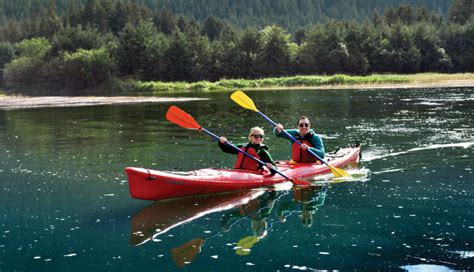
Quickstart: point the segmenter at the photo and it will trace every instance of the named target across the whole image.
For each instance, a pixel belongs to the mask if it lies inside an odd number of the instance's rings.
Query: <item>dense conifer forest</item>
[[[110,3],[135,3],[148,8],[152,11],[168,10],[175,14],[201,21],[210,16],[225,20],[232,24],[242,27],[255,27],[260,28],[270,24],[277,24],[293,32],[299,28],[310,26],[316,23],[323,23],[331,20],[363,20],[372,17],[374,12],[383,13],[385,9],[405,5],[411,5],[415,7],[422,7],[446,16],[453,0],[326,0],[240,0],[236,1],[222,0],[130,0],[109,0]],[[62,15],[70,9],[83,8],[89,0],[0,0],[0,25],[5,24],[9,19],[22,20],[27,18],[55,4],[57,14]]]
[[[152,1],[73,0],[55,1],[14,1],[0,0],[1,11],[0,42],[0,85],[14,90],[34,86],[56,92],[64,90],[80,95],[81,90],[101,85],[115,78],[132,78],[137,80],[194,82],[201,80],[215,81],[224,78],[256,78],[298,75],[342,73],[356,75],[378,73],[457,72],[474,71],[474,0],[445,0],[379,1],[362,0],[314,1],[307,0],[255,1],[184,0]]]

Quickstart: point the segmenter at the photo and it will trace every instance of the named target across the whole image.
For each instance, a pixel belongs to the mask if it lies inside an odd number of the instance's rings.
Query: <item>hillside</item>
[[[363,20],[372,17],[374,12],[383,13],[386,8],[409,4],[416,7],[423,7],[430,11],[446,15],[453,0],[321,0],[245,0],[235,1],[229,0],[143,0],[129,1],[125,0],[120,2],[131,2],[145,6],[154,11],[166,9],[178,14],[201,21],[211,15],[242,27],[254,26],[259,27],[274,23],[282,26],[293,32],[297,29],[329,20]],[[88,2],[93,0],[0,0],[0,26],[12,19],[21,20],[50,7],[53,4],[58,14],[64,14],[69,8],[74,9],[82,7]],[[113,3],[120,0],[108,0]]]

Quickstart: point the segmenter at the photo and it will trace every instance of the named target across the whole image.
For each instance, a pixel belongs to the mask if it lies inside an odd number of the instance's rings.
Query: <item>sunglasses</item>
[[[299,127],[304,127],[302,126],[306,127],[309,127],[309,123],[301,123],[300,122]]]
[[[264,135],[262,134],[252,134],[254,135],[250,135],[255,138],[259,138],[263,139],[264,137]]]

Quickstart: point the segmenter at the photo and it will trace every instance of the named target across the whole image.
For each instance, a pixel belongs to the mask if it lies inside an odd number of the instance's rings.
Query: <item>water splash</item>
[[[435,144],[427,146],[414,148],[404,151],[392,153],[387,154],[383,155],[363,154],[363,158],[362,160],[363,162],[367,162],[384,158],[397,156],[410,153],[412,152],[428,150],[436,149],[449,148],[456,148],[460,147],[466,149],[474,145],[474,142],[469,142],[454,143],[448,144]]]
[[[332,184],[336,183],[347,182],[365,182],[369,180],[370,179],[370,175],[371,173],[369,169],[365,168],[362,168],[358,169],[352,169],[344,170],[351,176],[347,177],[336,177],[332,174],[330,173],[323,175],[319,175],[314,177],[310,180],[313,184],[318,185]]]

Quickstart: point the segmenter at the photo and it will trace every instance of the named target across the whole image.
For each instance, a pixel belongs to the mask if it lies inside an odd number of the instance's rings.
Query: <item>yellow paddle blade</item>
[[[334,167],[328,164],[329,167],[331,171],[335,177],[351,177],[351,175],[345,171],[339,168]]]
[[[257,236],[253,235],[252,236],[248,236],[243,238],[237,243],[237,247],[236,254],[242,256],[249,255],[251,251],[250,249],[254,246],[254,244],[258,242],[259,240],[259,238]]]
[[[252,99],[249,97],[243,92],[239,90],[237,90],[230,96],[232,100],[244,108],[257,112],[258,112],[258,110],[255,105]]]

